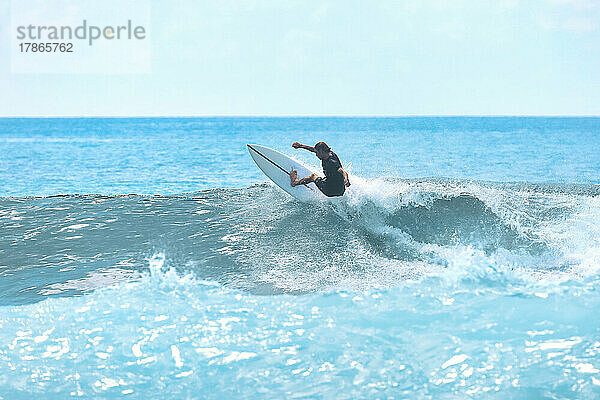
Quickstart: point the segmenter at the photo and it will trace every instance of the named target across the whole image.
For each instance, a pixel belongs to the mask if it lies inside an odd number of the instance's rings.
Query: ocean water
[[[337,398],[600,398],[600,221],[600,118],[438,118],[155,118],[89,119],[0,119],[0,398]],[[352,185],[343,199],[313,204],[299,203],[265,180],[246,152],[245,143],[258,143],[284,151],[310,165],[318,166],[315,156],[289,147],[295,140],[311,144],[323,140],[330,144],[350,173]]]

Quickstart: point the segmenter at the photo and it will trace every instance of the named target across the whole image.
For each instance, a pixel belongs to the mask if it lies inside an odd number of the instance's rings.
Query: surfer
[[[314,173],[301,179],[297,179],[297,171],[293,170],[290,174],[291,182],[291,186],[295,186],[314,182],[324,195],[330,197],[341,196],[345,193],[345,188],[350,186],[349,176],[342,167],[338,157],[325,142],[320,141],[314,146],[303,145],[298,142],[293,142],[292,147],[296,149],[301,148],[313,152],[321,161],[325,177],[323,178]]]

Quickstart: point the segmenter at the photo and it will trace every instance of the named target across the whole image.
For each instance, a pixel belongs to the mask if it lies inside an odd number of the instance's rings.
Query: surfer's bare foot
[[[290,173],[290,178],[291,186],[294,187],[297,185],[297,172],[296,170],[292,170]]]

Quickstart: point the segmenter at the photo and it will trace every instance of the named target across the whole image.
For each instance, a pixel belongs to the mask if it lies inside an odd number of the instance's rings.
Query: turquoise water
[[[600,154],[600,118],[459,118],[271,118],[141,119],[0,119],[0,349],[0,397],[7,398],[148,398],[159,396],[170,398],[483,398],[589,398],[600,396],[600,323],[594,314],[600,303]],[[305,142],[328,141],[351,174],[352,186],[345,197],[330,203],[300,204],[269,183],[246,154],[245,143],[252,142],[274,147],[314,166],[318,160],[289,146],[295,140]]]

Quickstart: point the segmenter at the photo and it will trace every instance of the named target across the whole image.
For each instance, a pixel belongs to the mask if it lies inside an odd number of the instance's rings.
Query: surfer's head
[[[324,142],[320,142],[316,143],[314,147],[316,154],[319,159],[324,159],[328,157],[331,150],[329,146]]]

